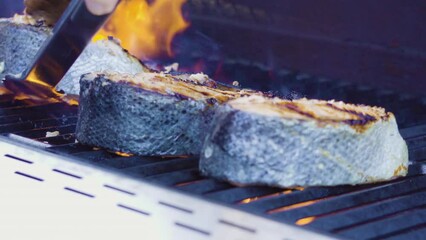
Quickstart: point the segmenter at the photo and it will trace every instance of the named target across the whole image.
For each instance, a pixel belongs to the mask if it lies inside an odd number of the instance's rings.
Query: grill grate
[[[350,102],[383,105],[396,114],[402,134],[408,143],[411,163],[408,177],[385,183],[359,186],[318,187],[291,189],[282,189],[263,187],[238,187],[201,176],[197,171],[198,159],[193,157],[172,158],[146,157],[136,156],[124,157],[102,150],[76,144],[73,134],[77,117],[77,107],[61,103],[30,106],[21,101],[12,101],[12,96],[4,95],[0,97],[0,134],[12,133],[49,144],[48,151],[62,155],[70,155],[80,160],[108,168],[195,195],[282,222],[290,222],[310,228],[326,231],[339,236],[356,239],[414,239],[426,233],[426,177],[424,173],[426,159],[426,104],[422,99],[381,90],[376,90],[324,79],[317,79],[308,75],[285,71],[280,76],[280,81],[273,82],[272,89],[279,89],[283,95],[296,89],[307,96],[327,99],[331,97]],[[59,131],[59,136],[45,137],[47,132]],[[104,186],[128,194],[133,193],[111,186]],[[80,177],[69,173],[57,171],[58,174],[64,174],[71,177]],[[119,206],[127,210],[137,211],[125,206]]]

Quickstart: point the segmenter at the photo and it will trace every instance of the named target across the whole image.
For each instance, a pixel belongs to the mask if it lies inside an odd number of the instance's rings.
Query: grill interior
[[[108,168],[187,193],[282,222],[290,223],[331,233],[341,237],[352,239],[413,239],[420,238],[426,234],[426,156],[426,101],[421,98],[386,90],[381,90],[325,78],[321,78],[298,72],[283,70],[274,73],[274,80],[262,82],[258,80],[271,74],[268,70],[239,63],[224,63],[224,70],[233,69],[231,77],[237,80],[244,80],[246,87],[257,83],[256,88],[266,90],[273,89],[283,95],[295,95],[315,98],[343,100],[348,102],[369,104],[382,106],[395,113],[403,136],[408,143],[411,163],[408,177],[380,184],[357,186],[320,187],[285,189],[262,187],[238,187],[222,182],[200,176],[197,169],[198,157],[147,157],[135,156],[125,157],[99,149],[81,145],[75,142],[74,133],[79,108],[63,103],[28,105],[24,101],[14,100],[12,95],[0,95],[0,132],[6,135],[13,134],[53,145],[46,150],[61,155],[70,155],[76,159]],[[46,132],[60,131],[58,136],[46,137]]]
[[[23,101],[16,100],[10,95],[0,95],[0,134],[13,134],[52,145],[47,150],[56,154],[70,156],[80,161],[87,162],[193,195],[278,221],[318,230],[349,239],[423,239],[426,233],[426,99],[394,90],[381,89],[384,86],[424,94],[425,59],[424,25],[420,24],[425,15],[421,13],[418,3],[390,1],[384,10],[381,2],[355,3],[340,1],[327,1],[320,4],[313,0],[303,2],[276,0],[265,1],[251,0],[188,0],[189,17],[196,31],[191,29],[181,41],[175,41],[179,46],[176,59],[180,62],[188,61],[188,69],[197,62],[204,61],[201,70],[217,79],[230,82],[237,80],[244,86],[287,96],[342,100],[346,102],[382,106],[395,114],[402,134],[408,144],[411,163],[407,177],[380,184],[357,186],[320,187],[285,189],[262,187],[238,187],[199,175],[197,168],[198,157],[147,157],[135,156],[125,157],[99,149],[81,145],[75,142],[74,133],[78,111],[77,107],[61,103],[30,105]],[[343,77],[350,82],[320,77],[287,69],[273,71],[258,65],[253,65],[250,61],[256,61],[268,66],[278,68],[284,66],[337,77]],[[0,11],[3,16],[8,16],[22,8],[16,0]],[[58,136],[46,137],[46,132],[60,131]],[[393,31],[378,31],[376,27],[393,29]],[[221,60],[231,58],[244,60],[228,61]],[[371,82],[375,87],[360,85]],[[409,13],[411,17],[404,17],[403,13]],[[372,17],[374,25],[368,21]]]

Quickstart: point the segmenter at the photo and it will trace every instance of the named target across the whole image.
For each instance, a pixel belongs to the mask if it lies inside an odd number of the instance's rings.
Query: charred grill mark
[[[217,103],[219,101],[217,99],[213,98],[209,98],[206,100],[208,104],[213,105]]]
[[[288,109],[301,115],[306,116],[306,117],[315,119],[315,117],[312,113],[306,112],[300,109],[296,104],[292,103],[287,103],[282,105],[283,106]]]
[[[366,125],[370,123],[371,122],[375,121],[376,120],[374,117],[371,119],[359,119],[353,120],[355,119],[344,120],[343,122],[347,124],[352,126],[361,125]]]
[[[351,119],[343,121],[345,123],[349,125],[367,125],[368,123],[377,121],[377,118],[368,114],[361,113],[354,110],[352,110],[340,108],[330,103],[327,103],[326,105],[331,108],[338,111],[348,113],[353,115],[359,118],[360,119]]]
[[[98,81],[107,80],[107,81],[109,80],[105,79],[105,74],[97,74],[97,75],[94,79],[94,81]],[[84,74],[83,77],[85,76]],[[87,73],[86,75],[88,75]]]
[[[259,95],[263,95],[262,93],[251,90],[243,90],[236,88],[219,86],[212,80],[207,80],[204,82],[199,82],[181,79],[179,76],[167,75],[155,76],[150,80],[147,81],[146,85],[142,82],[134,81],[131,76],[124,75],[123,77],[115,80],[111,78],[108,74],[98,73],[93,76],[87,74],[83,75],[80,82],[82,85],[87,84],[96,93],[101,88],[108,87],[115,88],[126,86],[124,87],[129,87],[139,92],[147,92],[164,96],[169,96],[174,97],[178,100],[182,101],[187,100],[192,100],[201,101],[210,106],[216,105],[219,103],[227,102],[228,100],[238,98],[244,96]],[[163,84],[158,85],[154,82],[159,82]],[[176,89],[172,87],[177,85]],[[119,77],[122,75],[116,75]]]
[[[188,100],[192,98],[189,97],[178,93],[174,93],[174,96],[180,100]]]
[[[204,85],[214,89],[218,89],[217,85],[213,82],[211,81],[209,81]]]
[[[356,111],[356,110],[341,108],[330,103],[326,103],[323,107],[325,106],[330,108],[336,111],[342,112],[353,115],[355,119],[339,119],[341,120],[323,118],[308,110],[303,109],[297,102],[287,102],[275,104],[276,107],[294,112],[309,119],[317,120],[319,124],[324,123],[332,123],[336,124],[339,123],[343,123],[348,125],[357,131],[361,133],[365,131],[370,127],[372,123],[376,122],[379,118],[384,120],[389,118],[392,114],[387,112],[385,116],[374,116],[369,114]]]
[[[34,26],[38,28],[41,27],[45,26],[45,21],[41,20],[37,20],[35,25]]]

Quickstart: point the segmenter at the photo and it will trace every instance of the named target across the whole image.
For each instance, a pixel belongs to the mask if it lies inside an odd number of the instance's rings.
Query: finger
[[[94,14],[97,15],[102,15],[107,14],[113,11],[116,5],[119,0],[85,0],[86,5],[89,11]]]

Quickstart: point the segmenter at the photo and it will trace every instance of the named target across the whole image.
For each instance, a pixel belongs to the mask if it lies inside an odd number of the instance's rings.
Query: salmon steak
[[[406,143],[400,135],[394,115],[381,108],[349,104],[341,102],[302,99],[290,100],[253,96],[232,100],[217,109],[212,125],[203,147],[200,162],[200,170],[205,175],[243,185],[266,185],[279,187],[352,185],[379,182],[406,175],[408,167],[408,152]]]
[[[153,156],[160,155],[196,155],[200,153],[206,134],[209,129],[217,106],[231,99],[252,94],[261,94],[254,91],[238,89],[217,84],[206,76],[201,74],[173,76],[169,74],[153,72],[147,73],[143,72],[135,75],[104,72],[83,75],[80,82],[80,93],[79,116],[76,131],[76,139],[83,144],[104,148],[109,150],[141,155]]]

